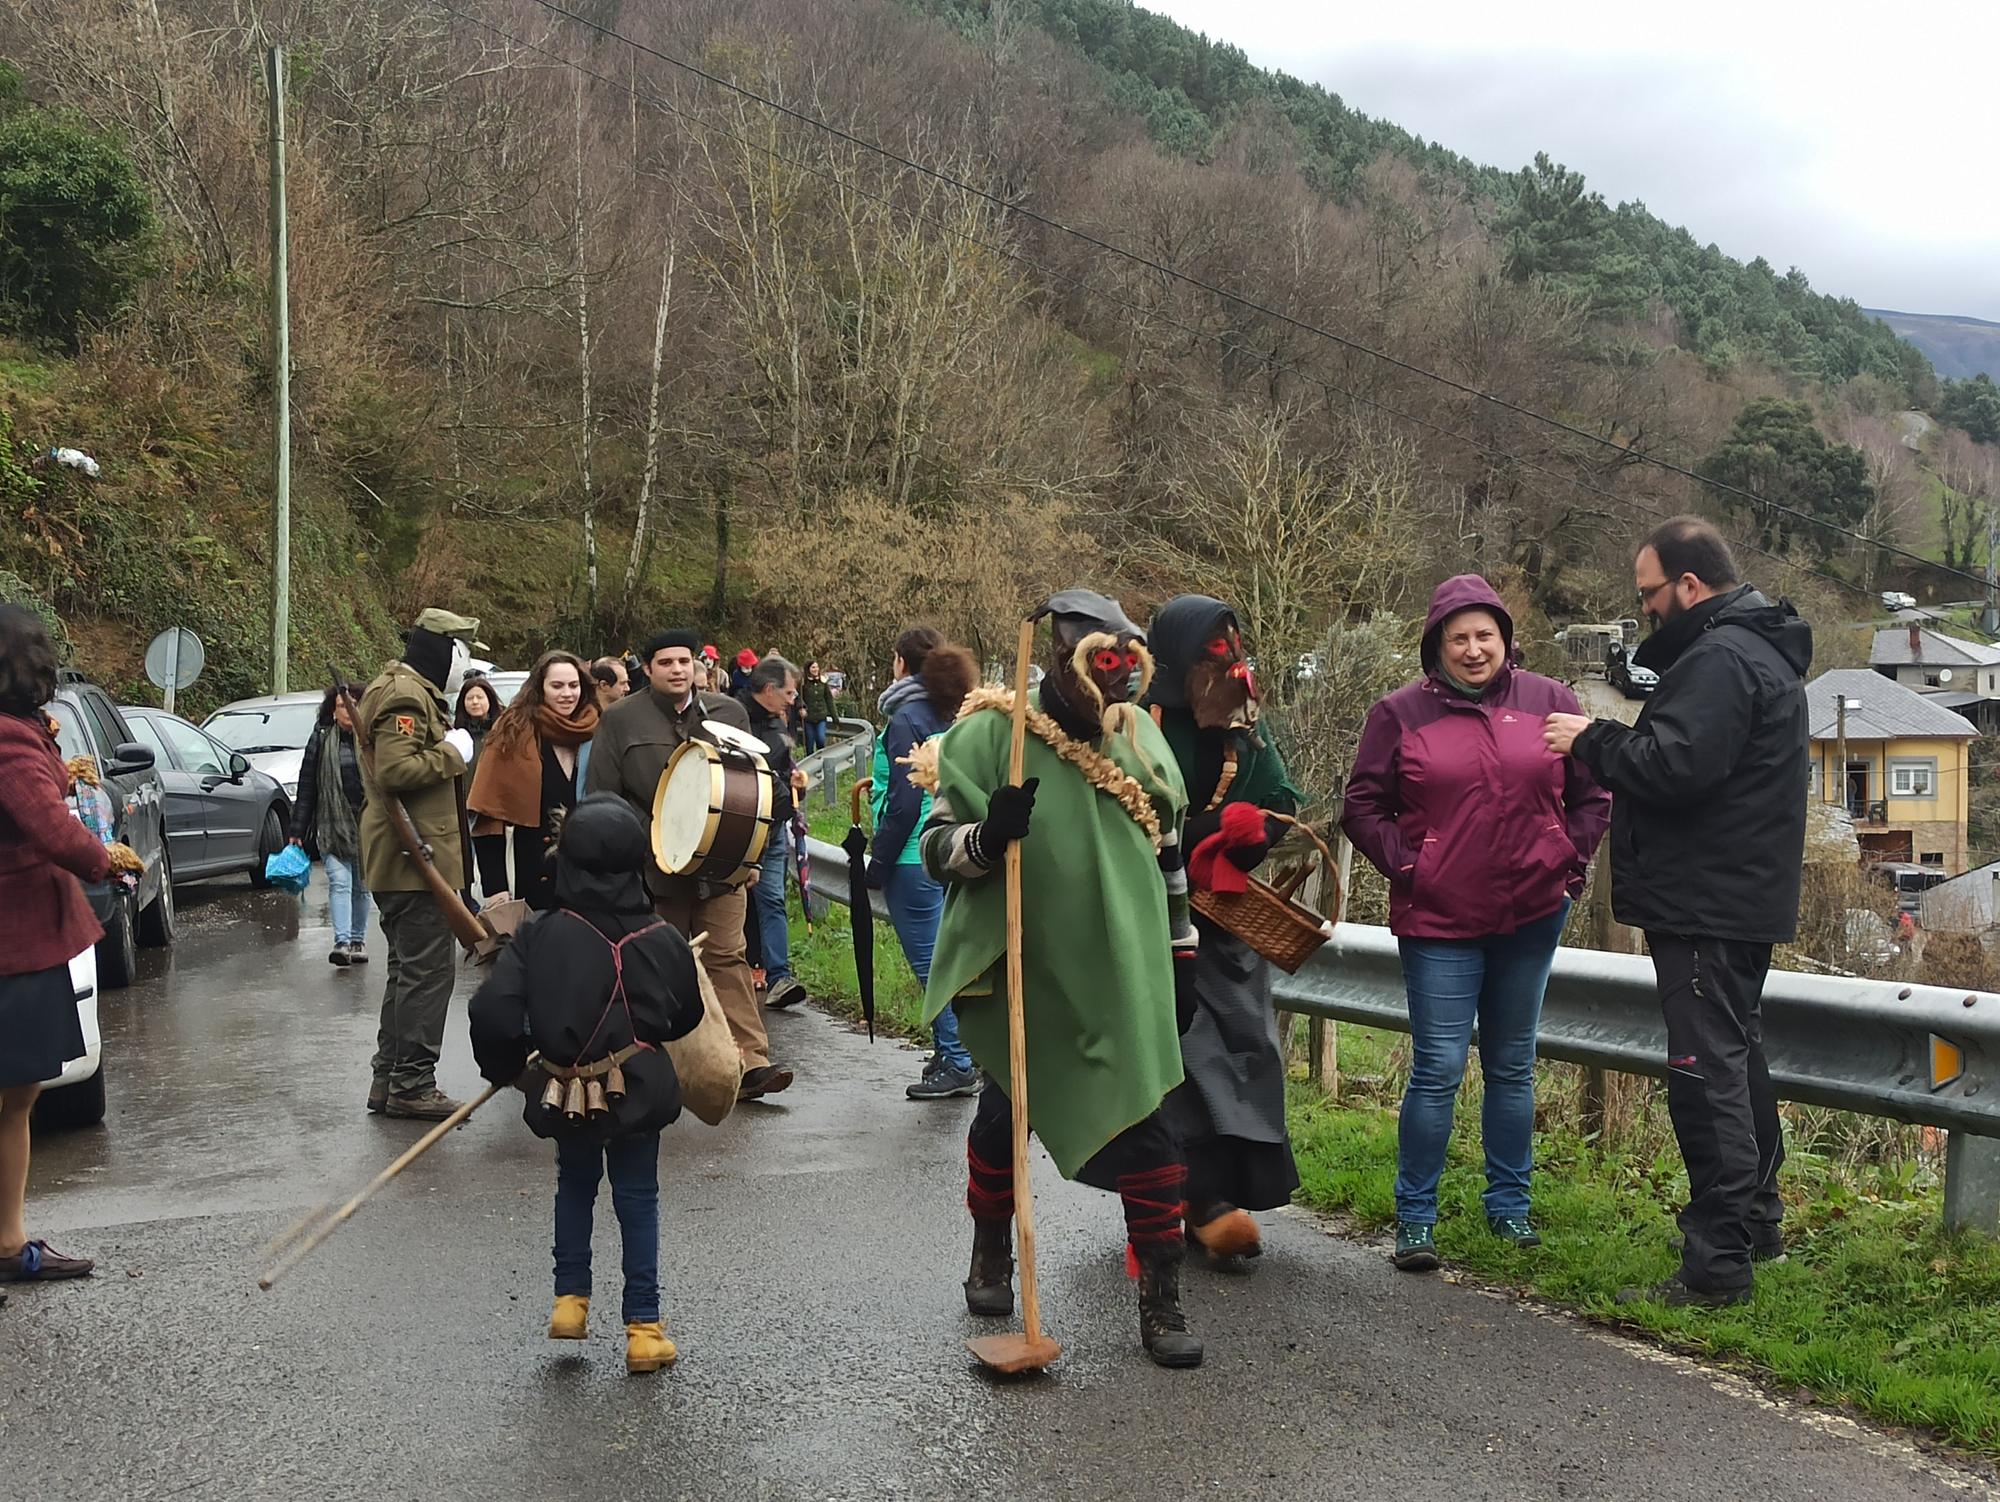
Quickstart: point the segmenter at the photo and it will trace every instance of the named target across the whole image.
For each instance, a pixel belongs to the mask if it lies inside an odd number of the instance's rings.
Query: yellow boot
[[[557,1295],[547,1332],[550,1339],[581,1340],[587,1338],[588,1297],[576,1295]]]
[[[664,1323],[657,1322],[631,1322],[626,1325],[627,1341],[626,1363],[629,1374],[655,1371],[673,1364],[677,1358],[677,1348],[664,1334]]]

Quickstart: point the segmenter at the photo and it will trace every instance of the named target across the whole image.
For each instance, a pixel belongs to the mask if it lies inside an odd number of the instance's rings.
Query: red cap
[[[711,662],[719,660],[719,650],[714,644],[707,644],[702,649],[701,655]]]
[[[753,668],[759,660],[757,654],[753,649],[746,648],[739,651],[735,660],[738,667],[745,669]]]

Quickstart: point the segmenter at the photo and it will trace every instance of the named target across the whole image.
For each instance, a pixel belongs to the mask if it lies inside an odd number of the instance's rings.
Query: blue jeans
[[[785,824],[772,829],[760,862],[760,879],[750,895],[756,904],[762,964],[768,988],[775,989],[778,980],[792,975],[789,960],[789,935],[786,905],[790,832]]]
[[[823,750],[826,744],[828,721],[809,721],[805,722],[804,748],[808,753]]]
[[[893,927],[920,987],[927,986],[931,960],[944,902],[944,888],[919,864],[898,864],[890,867],[885,890]],[[948,1004],[930,1024],[939,1061],[956,1070],[970,1071],[974,1063],[961,1041],[955,1011]]]
[[[621,1230],[623,1281],[622,1318],[624,1322],[655,1322],[661,1317],[658,1277],[659,1234],[658,1163],[661,1139],[657,1130],[602,1142],[589,1135],[556,1138],[557,1184],[554,1212],[554,1286],[556,1295],[591,1295],[593,1211],[600,1178],[608,1167],[614,1210]]]
[[[352,865],[329,853],[322,856],[329,887],[331,916],[337,944],[365,942],[370,896],[361,880],[358,863]]]
[[[1526,1217],[1533,1157],[1535,1043],[1542,1001],[1569,903],[1555,913],[1510,934],[1470,940],[1401,939],[1399,944],[1412,1030],[1412,1075],[1401,1107],[1395,1200],[1398,1220],[1433,1225],[1437,1218],[1437,1190],[1452,1129],[1454,1106],[1476,1020],[1484,1086],[1482,1133],[1488,1187],[1483,1198],[1488,1217]]]

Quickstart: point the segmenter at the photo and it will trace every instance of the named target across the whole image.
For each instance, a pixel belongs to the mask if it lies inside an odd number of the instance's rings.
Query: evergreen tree
[[[1863,454],[1851,446],[1829,443],[1816,427],[1810,409],[1802,403],[1766,398],[1751,402],[1740,411],[1730,434],[1698,467],[1699,474],[1716,484],[1723,504],[1747,515],[1760,532],[1764,547],[1782,550],[1795,543],[1823,559],[1843,549],[1846,540],[1830,527],[1812,525],[1808,517],[1851,530],[1863,520],[1876,497]]]

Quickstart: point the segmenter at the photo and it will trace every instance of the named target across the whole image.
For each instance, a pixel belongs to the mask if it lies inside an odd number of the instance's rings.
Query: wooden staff
[[[372,1196],[506,1086],[493,1083],[476,1098],[460,1106],[421,1137],[335,1212],[333,1216],[289,1250],[258,1279],[258,1288],[268,1292],[280,1277],[313,1251],[344,1223]],[[541,1058],[538,1051],[530,1055],[527,1063],[530,1068]],[[297,1234],[296,1226],[278,1244]]]
[[[968,1340],[968,1348],[988,1369],[1009,1374],[1043,1370],[1061,1355],[1061,1346],[1041,1330],[1036,1266],[1033,1202],[1028,1153],[1029,1122],[1025,1029],[1020,842],[1010,842],[1005,853],[1006,939],[1014,1188],[1025,1330]],[[1032,618],[1021,624],[1017,649],[1008,782],[1017,788],[1023,782],[1029,672],[1036,629]]]

